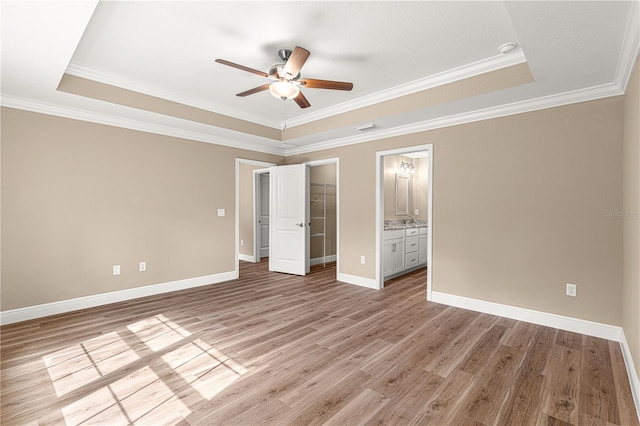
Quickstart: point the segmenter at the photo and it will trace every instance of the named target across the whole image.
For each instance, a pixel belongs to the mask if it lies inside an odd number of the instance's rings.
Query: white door
[[[270,246],[269,271],[289,273],[299,275],[305,275],[309,270],[309,168],[305,165],[290,165],[270,168]]]
[[[258,259],[264,258],[269,256],[269,205],[270,198],[269,195],[270,177],[268,173],[263,173],[259,175],[259,193],[258,216],[258,224],[257,231],[259,235]]]

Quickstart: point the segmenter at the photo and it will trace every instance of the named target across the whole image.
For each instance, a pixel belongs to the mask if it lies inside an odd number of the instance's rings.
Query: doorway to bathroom
[[[431,300],[432,260],[432,244],[433,228],[432,224],[433,168],[433,144],[423,145],[376,152],[376,266],[376,281],[378,288],[383,288],[385,281],[421,268],[427,267],[427,299]]]

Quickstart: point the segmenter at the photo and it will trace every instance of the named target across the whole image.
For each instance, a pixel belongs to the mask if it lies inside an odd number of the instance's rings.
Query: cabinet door
[[[427,236],[425,233],[424,235],[420,235],[419,242],[419,247],[418,252],[419,256],[418,260],[419,264],[426,264],[427,262]]]
[[[395,245],[395,249],[392,254],[393,254],[393,272],[395,273],[403,271],[405,268],[405,249],[404,238],[400,239],[394,240]]]
[[[386,277],[394,273],[393,260],[393,256],[394,240],[388,240],[384,241],[383,248],[383,276]]]

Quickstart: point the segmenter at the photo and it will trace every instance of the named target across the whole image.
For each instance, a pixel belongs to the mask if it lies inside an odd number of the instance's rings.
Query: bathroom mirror
[[[400,173],[396,173],[396,215],[399,216],[405,215],[409,215],[409,176],[405,174]]]

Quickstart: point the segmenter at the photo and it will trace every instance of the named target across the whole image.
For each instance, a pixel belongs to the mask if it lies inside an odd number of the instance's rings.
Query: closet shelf
[[[311,183],[312,190],[311,195],[312,199],[309,201],[312,203],[322,203],[322,216],[314,216],[310,218],[313,220],[322,220],[322,232],[318,232],[310,234],[310,237],[321,237],[323,246],[323,266],[326,266],[326,260],[327,242],[326,238],[327,226],[326,220],[327,216],[327,197],[332,195],[335,196],[335,192],[332,193],[327,191],[327,189],[336,189],[336,185],[332,184],[327,184],[315,183]],[[320,192],[312,192],[316,188],[320,188]]]

